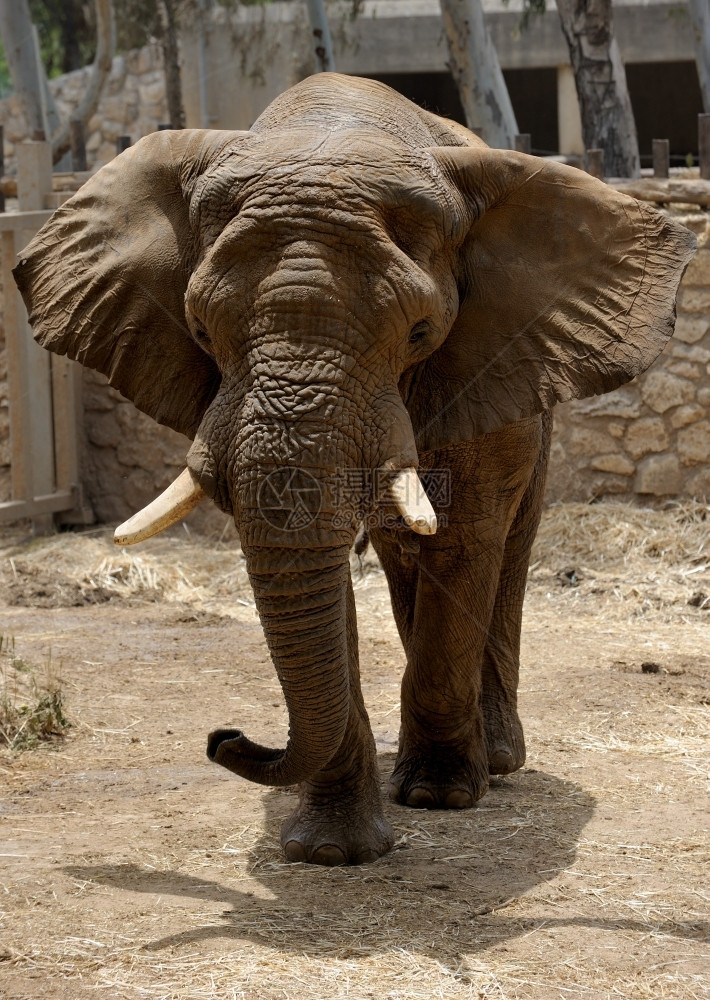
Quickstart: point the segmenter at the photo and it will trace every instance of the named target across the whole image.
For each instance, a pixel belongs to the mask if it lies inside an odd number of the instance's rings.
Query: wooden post
[[[19,209],[21,212],[28,211],[41,210],[45,208],[45,195],[52,193],[52,149],[50,143],[43,141],[26,141],[18,144],[16,148],[17,164],[17,176]]]
[[[80,464],[78,430],[82,420],[81,371],[79,365],[65,356],[50,355],[51,366],[56,490],[73,493],[78,506],[80,488]]]
[[[49,353],[34,342],[24,305],[15,289],[15,319],[6,324],[6,336],[18,338],[14,349],[22,374],[15,380],[29,398],[17,402],[13,433],[21,435],[21,448],[25,457],[24,492],[17,497],[23,499],[50,494],[54,491],[54,455],[51,375]],[[52,191],[52,145],[46,141],[21,142],[16,146],[18,185],[18,199],[20,212],[41,210],[45,208],[45,200]],[[32,518],[35,532],[51,531],[53,522],[51,513]],[[35,234],[36,228],[17,232],[16,251],[20,252]],[[12,284],[4,284],[6,289],[12,288]],[[11,297],[8,293],[6,308]]]
[[[30,423],[31,419],[31,404],[26,359],[26,342],[21,315],[22,303],[12,275],[12,270],[16,263],[15,254],[15,232],[11,231],[2,231],[2,280],[5,291],[3,298],[3,317],[7,370],[8,404],[10,423],[10,457],[12,499],[19,500],[33,496],[31,441]]]
[[[82,504],[79,474],[80,370],[78,365],[64,357],[54,357],[34,343],[23,302],[12,276],[12,270],[17,263],[16,251],[21,251],[50,214],[49,210],[36,212],[7,214],[0,218],[2,281],[5,291],[2,304],[2,318],[5,334],[7,373],[7,393],[10,421],[10,456],[12,499],[0,503],[0,522],[21,518],[31,518],[34,533],[53,531],[55,512],[69,512],[62,515],[70,523],[90,523],[93,513]]]
[[[4,127],[0,124],[0,178],[4,176]],[[5,213],[5,197],[4,192],[0,190],[0,213]]]
[[[117,155],[118,155],[125,150],[130,147],[131,143],[131,138],[127,135],[122,135],[117,137],[116,142],[116,151]]]
[[[586,150],[587,166],[587,171],[590,175],[604,181],[604,150],[601,148],[595,148]]]
[[[653,176],[657,178],[669,178],[669,140],[665,139],[652,139],[652,146]]]
[[[698,135],[700,178],[706,180],[710,180],[710,113],[698,114]]]
[[[87,170],[87,164],[83,122],[77,118],[72,118],[70,121],[70,135],[72,171],[78,172]]]
[[[527,154],[531,154],[531,133],[524,133],[522,134],[516,134],[514,138],[515,146],[516,151]]]

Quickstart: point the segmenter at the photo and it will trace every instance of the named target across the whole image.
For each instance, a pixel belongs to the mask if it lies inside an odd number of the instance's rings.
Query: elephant
[[[252,781],[271,786],[298,785],[298,805],[280,833],[286,859],[325,865],[359,864],[375,860],[394,845],[380,795],[375,746],[359,683],[357,629],[348,555],[362,522],[385,570],[405,655],[399,744],[389,796],[404,806],[446,809],[469,808],[487,791],[490,775],[507,775],[523,765],[526,749],[517,704],[521,617],[528,561],[541,510],[555,403],[610,391],[646,370],[673,333],[677,287],[694,250],[694,236],[670,219],[569,165],[489,146],[461,125],[426,112],[380,82],[324,72],[306,79],[273,100],[248,131],[165,130],[146,136],[101,169],[53,215],[22,253],[14,272],[38,343],[99,371],[144,413],[193,439],[183,472],[165,494],[117,531],[119,542],[137,541],[174,522],[206,496],[235,521],[267,644],[289,709],[289,731],[286,748],[262,747],[236,729],[217,729],[208,736],[208,758]]]

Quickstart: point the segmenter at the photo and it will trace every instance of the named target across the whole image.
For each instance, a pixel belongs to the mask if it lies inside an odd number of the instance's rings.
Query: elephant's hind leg
[[[281,839],[287,860],[332,866],[364,863],[374,860],[391,849],[394,841],[393,832],[383,813],[376,759],[375,745],[360,689],[357,636],[354,596],[350,584],[348,590],[348,654],[350,677],[350,711],[347,729],[341,746],[326,768],[318,772],[299,786],[299,805],[282,826]]]
[[[506,541],[496,599],[483,659],[482,674],[482,705],[490,774],[508,774],[520,768],[525,761],[525,745],[522,725],[517,712],[517,696],[522,613],[530,554],[541,516],[552,429],[552,415],[546,412],[542,419],[542,437],[539,454],[530,482],[522,498]]]

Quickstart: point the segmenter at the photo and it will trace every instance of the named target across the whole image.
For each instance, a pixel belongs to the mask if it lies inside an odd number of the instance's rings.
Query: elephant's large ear
[[[22,253],[14,274],[28,310],[35,337],[42,346],[76,360],[105,374],[113,386],[156,420],[192,437],[221,380],[216,363],[191,339],[185,320],[184,295],[199,247],[189,221],[190,198],[201,175],[244,134],[203,130],[162,131],[146,136],[99,171],[54,214]]]
[[[674,330],[676,289],[696,246],[692,233],[653,210],[576,169],[526,155],[481,147],[445,147],[429,151],[472,217],[461,251],[459,280],[461,289],[460,311],[446,341],[413,376],[408,399],[420,451],[478,435],[553,406],[556,402],[607,392],[638,375],[653,362]]]

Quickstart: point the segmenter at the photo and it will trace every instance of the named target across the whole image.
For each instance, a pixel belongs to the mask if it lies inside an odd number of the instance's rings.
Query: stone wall
[[[606,395],[567,403],[556,408],[552,458],[548,482],[548,500],[587,500],[598,497],[623,494],[645,499],[679,496],[710,500],[710,217],[704,211],[691,214],[675,214],[676,219],[696,233],[700,249],[685,274],[679,293],[676,332],[665,351],[647,373],[620,389]]]
[[[142,136],[156,130],[159,124],[168,122],[168,118],[161,50],[156,44],[114,58],[111,72],[96,112],[89,122],[86,134],[87,164],[89,169],[107,162],[116,154],[116,138],[121,135],[129,135],[134,142]],[[78,105],[84,93],[91,68],[86,67],[49,81],[49,85],[62,121],[67,120]],[[18,100],[12,96],[0,102],[0,121],[5,131],[5,172],[11,175],[15,169],[14,144],[27,138],[27,129]]]

